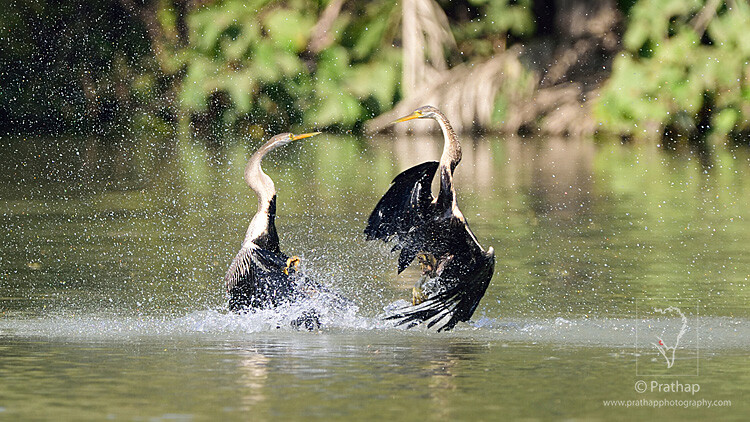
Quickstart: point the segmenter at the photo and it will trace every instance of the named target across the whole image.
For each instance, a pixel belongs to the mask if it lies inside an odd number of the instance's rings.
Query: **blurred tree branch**
[[[332,35],[330,33],[331,29],[339,15],[345,0],[333,0],[327,5],[316,24],[313,28],[308,45],[307,50],[313,54],[317,54],[324,49],[330,46],[334,40]]]
[[[711,20],[715,15],[717,8],[720,4],[721,0],[708,0],[708,1],[698,14],[693,18],[690,24],[701,37],[702,37],[705,32],[708,25]]]

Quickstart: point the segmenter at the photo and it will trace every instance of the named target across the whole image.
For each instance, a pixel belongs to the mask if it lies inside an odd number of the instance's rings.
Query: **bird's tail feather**
[[[456,312],[460,309],[462,295],[460,289],[454,288],[427,300],[417,305],[400,308],[385,316],[384,319],[396,321],[396,326],[404,326],[410,328],[421,323],[426,323],[428,328],[437,327],[438,332],[452,329],[460,320]]]

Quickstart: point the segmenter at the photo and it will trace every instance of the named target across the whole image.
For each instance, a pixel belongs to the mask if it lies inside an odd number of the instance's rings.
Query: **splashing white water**
[[[381,333],[389,335],[400,333],[419,336],[468,337],[480,340],[562,344],[560,345],[630,348],[634,346],[636,320],[627,318],[591,319],[528,319],[504,320],[482,317],[470,323],[459,324],[453,331],[437,334],[420,326],[410,330],[397,328],[375,316],[358,315],[358,308],[353,305],[344,308],[301,302],[266,310],[235,314],[222,309],[207,309],[176,316],[124,316],[112,314],[94,313],[73,315],[62,313],[27,319],[17,318],[0,318],[0,338],[27,337],[47,339],[100,340],[122,340],[132,338],[198,338],[205,337],[222,339],[245,338],[250,334],[277,333],[285,336],[307,331],[294,328],[292,323],[306,312],[315,309],[321,325],[311,335],[318,333],[348,333],[358,335],[366,333]],[[744,319],[716,317],[701,317],[700,322],[700,350],[735,348],[750,349],[750,324]]]

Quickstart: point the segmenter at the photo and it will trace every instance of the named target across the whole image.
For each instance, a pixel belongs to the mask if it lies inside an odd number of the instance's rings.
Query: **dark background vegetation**
[[[191,132],[219,144],[228,136],[264,137],[283,130],[322,128],[360,133],[379,130],[386,120],[426,101],[445,109],[460,130],[493,130],[516,134],[593,135],[675,142],[687,140],[746,143],[750,127],[750,36],[750,6],[746,0],[419,0],[329,1],[95,0],[84,2],[12,0],[0,13],[0,133],[8,135],[93,134],[115,139],[134,133],[163,135]]]

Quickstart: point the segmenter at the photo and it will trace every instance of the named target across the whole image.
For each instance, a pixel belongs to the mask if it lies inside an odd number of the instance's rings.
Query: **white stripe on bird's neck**
[[[457,205],[455,188],[453,181],[453,172],[460,161],[462,156],[461,147],[455,132],[445,116],[441,113],[435,113],[435,119],[439,124],[444,137],[444,144],[438,168],[438,174],[440,178],[440,191],[433,201],[433,204],[445,199],[442,196],[449,195],[451,199],[451,209],[454,215],[461,220],[463,220],[463,216]]]
[[[442,154],[441,153],[440,165],[450,168],[451,175],[461,159],[462,155],[461,146],[454,130],[445,116],[440,113],[436,113],[436,119],[439,124],[444,137],[444,144]]]
[[[253,155],[246,166],[245,175],[245,180],[247,184],[256,194],[258,198],[258,206],[257,211],[250,223],[248,227],[243,245],[250,243],[269,231],[270,205],[272,200],[276,194],[275,186],[272,180],[268,175],[264,173],[260,165],[261,161],[267,150],[261,149]]]

